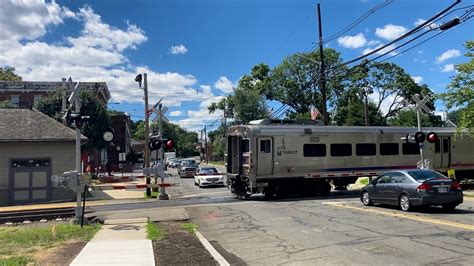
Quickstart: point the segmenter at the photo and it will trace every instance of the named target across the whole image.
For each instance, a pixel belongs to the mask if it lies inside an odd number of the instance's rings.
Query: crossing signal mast
[[[418,131],[414,134],[408,134],[403,138],[408,144],[412,141],[419,145],[420,153],[420,161],[417,166],[422,169],[429,168],[429,164],[430,164],[429,160],[424,159],[423,151],[425,147],[423,143],[424,143],[426,139],[429,143],[435,143],[438,139],[438,135],[434,132],[424,133],[421,128],[421,123],[420,114],[421,110],[425,111],[426,113],[431,114],[431,110],[427,107],[426,107],[425,103],[432,99],[431,98],[422,94],[423,98],[420,98],[420,94],[415,94],[412,98],[416,103],[415,107],[417,115],[417,121]]]

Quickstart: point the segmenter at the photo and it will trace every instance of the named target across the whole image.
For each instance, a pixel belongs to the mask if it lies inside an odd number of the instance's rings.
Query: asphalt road
[[[193,185],[194,179],[181,179],[174,177],[173,181],[182,183],[173,192],[176,196],[170,201],[149,202],[97,207],[104,212],[135,209],[132,213],[149,212],[156,208],[181,206],[185,208],[201,233],[233,264],[268,265],[291,264],[295,265],[336,264],[367,264],[371,265],[402,264],[449,264],[472,265],[474,260],[474,198],[465,198],[465,202],[452,213],[446,213],[440,208],[434,208],[413,212],[405,213],[393,207],[381,206],[366,207],[361,204],[357,192],[332,192],[330,196],[322,198],[294,198],[265,201],[262,197],[256,196],[247,201],[234,199],[225,187],[201,189]]]

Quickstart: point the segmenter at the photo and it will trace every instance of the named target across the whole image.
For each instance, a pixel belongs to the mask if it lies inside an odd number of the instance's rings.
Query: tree
[[[310,105],[314,105],[320,110],[322,110],[322,99],[321,92],[319,88],[320,74],[320,57],[318,52],[311,52],[309,53],[299,53],[293,54],[285,58],[282,63],[273,69],[269,75],[269,80],[265,83],[262,91],[267,100],[276,100],[291,107],[291,111],[288,115],[294,117],[294,114],[303,114],[309,111]],[[330,104],[334,104],[337,97],[343,89],[343,73],[346,67],[341,67],[334,71],[329,71],[326,77],[326,87],[327,99]],[[340,53],[330,48],[324,49],[325,64],[328,69],[341,63]]]
[[[346,126],[365,126],[365,117],[364,115],[365,109],[364,103],[362,99],[357,97],[347,101],[344,106],[339,106],[334,114],[333,120],[337,125]],[[373,102],[368,102],[368,116],[371,126],[382,126],[386,125],[386,121],[381,113]]]
[[[3,81],[21,81],[22,79],[22,77],[14,73],[15,69],[16,68],[8,67],[4,68],[0,67],[0,80]]]
[[[226,151],[225,140],[225,128],[221,125],[220,127],[215,130],[208,133],[209,140],[212,144],[213,149],[213,153],[217,160],[224,160],[224,155]]]
[[[80,95],[81,101],[81,109],[80,116],[90,116],[89,121],[83,124],[81,129],[81,133],[88,138],[88,142],[83,147],[88,150],[97,149],[101,149],[106,147],[106,143],[103,137],[103,133],[111,128],[110,123],[111,123],[109,114],[107,112],[106,108],[97,98],[94,94],[89,91],[81,91]],[[42,99],[35,104],[36,109],[61,122],[63,113],[62,106],[62,96],[64,92],[64,89],[59,89],[53,93],[41,98]]]
[[[245,75],[240,79],[237,87],[233,92],[233,93],[225,97],[216,103],[212,103],[208,108],[209,112],[213,113],[217,110],[223,111],[227,117],[233,118],[241,123],[247,123],[252,120],[268,118],[270,115],[262,93],[267,86],[269,69],[267,65],[263,64],[260,64],[253,67],[250,75]]]
[[[388,120],[389,125],[393,126],[410,127],[417,127],[418,123],[417,122],[417,117],[416,110],[405,109],[398,112],[395,116]],[[444,125],[441,119],[440,116],[433,115],[429,115],[425,113],[421,112],[420,117],[421,127],[436,127]]]
[[[462,128],[466,128],[471,136],[474,136],[474,41],[466,41],[465,46],[467,51],[465,55],[466,57],[470,58],[468,62],[455,65],[457,73],[452,79],[450,84],[448,86],[448,92],[440,94],[440,98],[444,101],[448,109],[454,107],[463,108],[459,111],[458,132],[460,133]]]

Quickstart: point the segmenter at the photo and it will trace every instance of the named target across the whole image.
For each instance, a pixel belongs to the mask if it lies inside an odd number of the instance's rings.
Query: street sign
[[[124,162],[126,161],[126,153],[119,153],[119,161]]]

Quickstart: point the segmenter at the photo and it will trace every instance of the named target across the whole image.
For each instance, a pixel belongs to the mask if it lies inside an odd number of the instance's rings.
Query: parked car
[[[194,177],[195,185],[200,186],[198,187],[213,186],[224,186],[224,178],[222,174],[218,172],[218,170],[214,167],[200,167]]]
[[[180,178],[185,177],[194,177],[197,171],[199,163],[197,163],[197,161],[193,159],[185,159],[183,160],[182,160],[180,165],[178,169],[178,174]]]
[[[463,202],[463,193],[460,184],[456,181],[449,178],[436,171],[416,169],[417,170],[404,170],[387,172],[379,176],[361,190],[361,200],[364,205],[368,206],[374,203],[383,203],[385,204],[398,205],[402,211],[408,211],[417,206],[426,206],[435,205],[442,206],[445,210],[452,211],[455,207]]]

